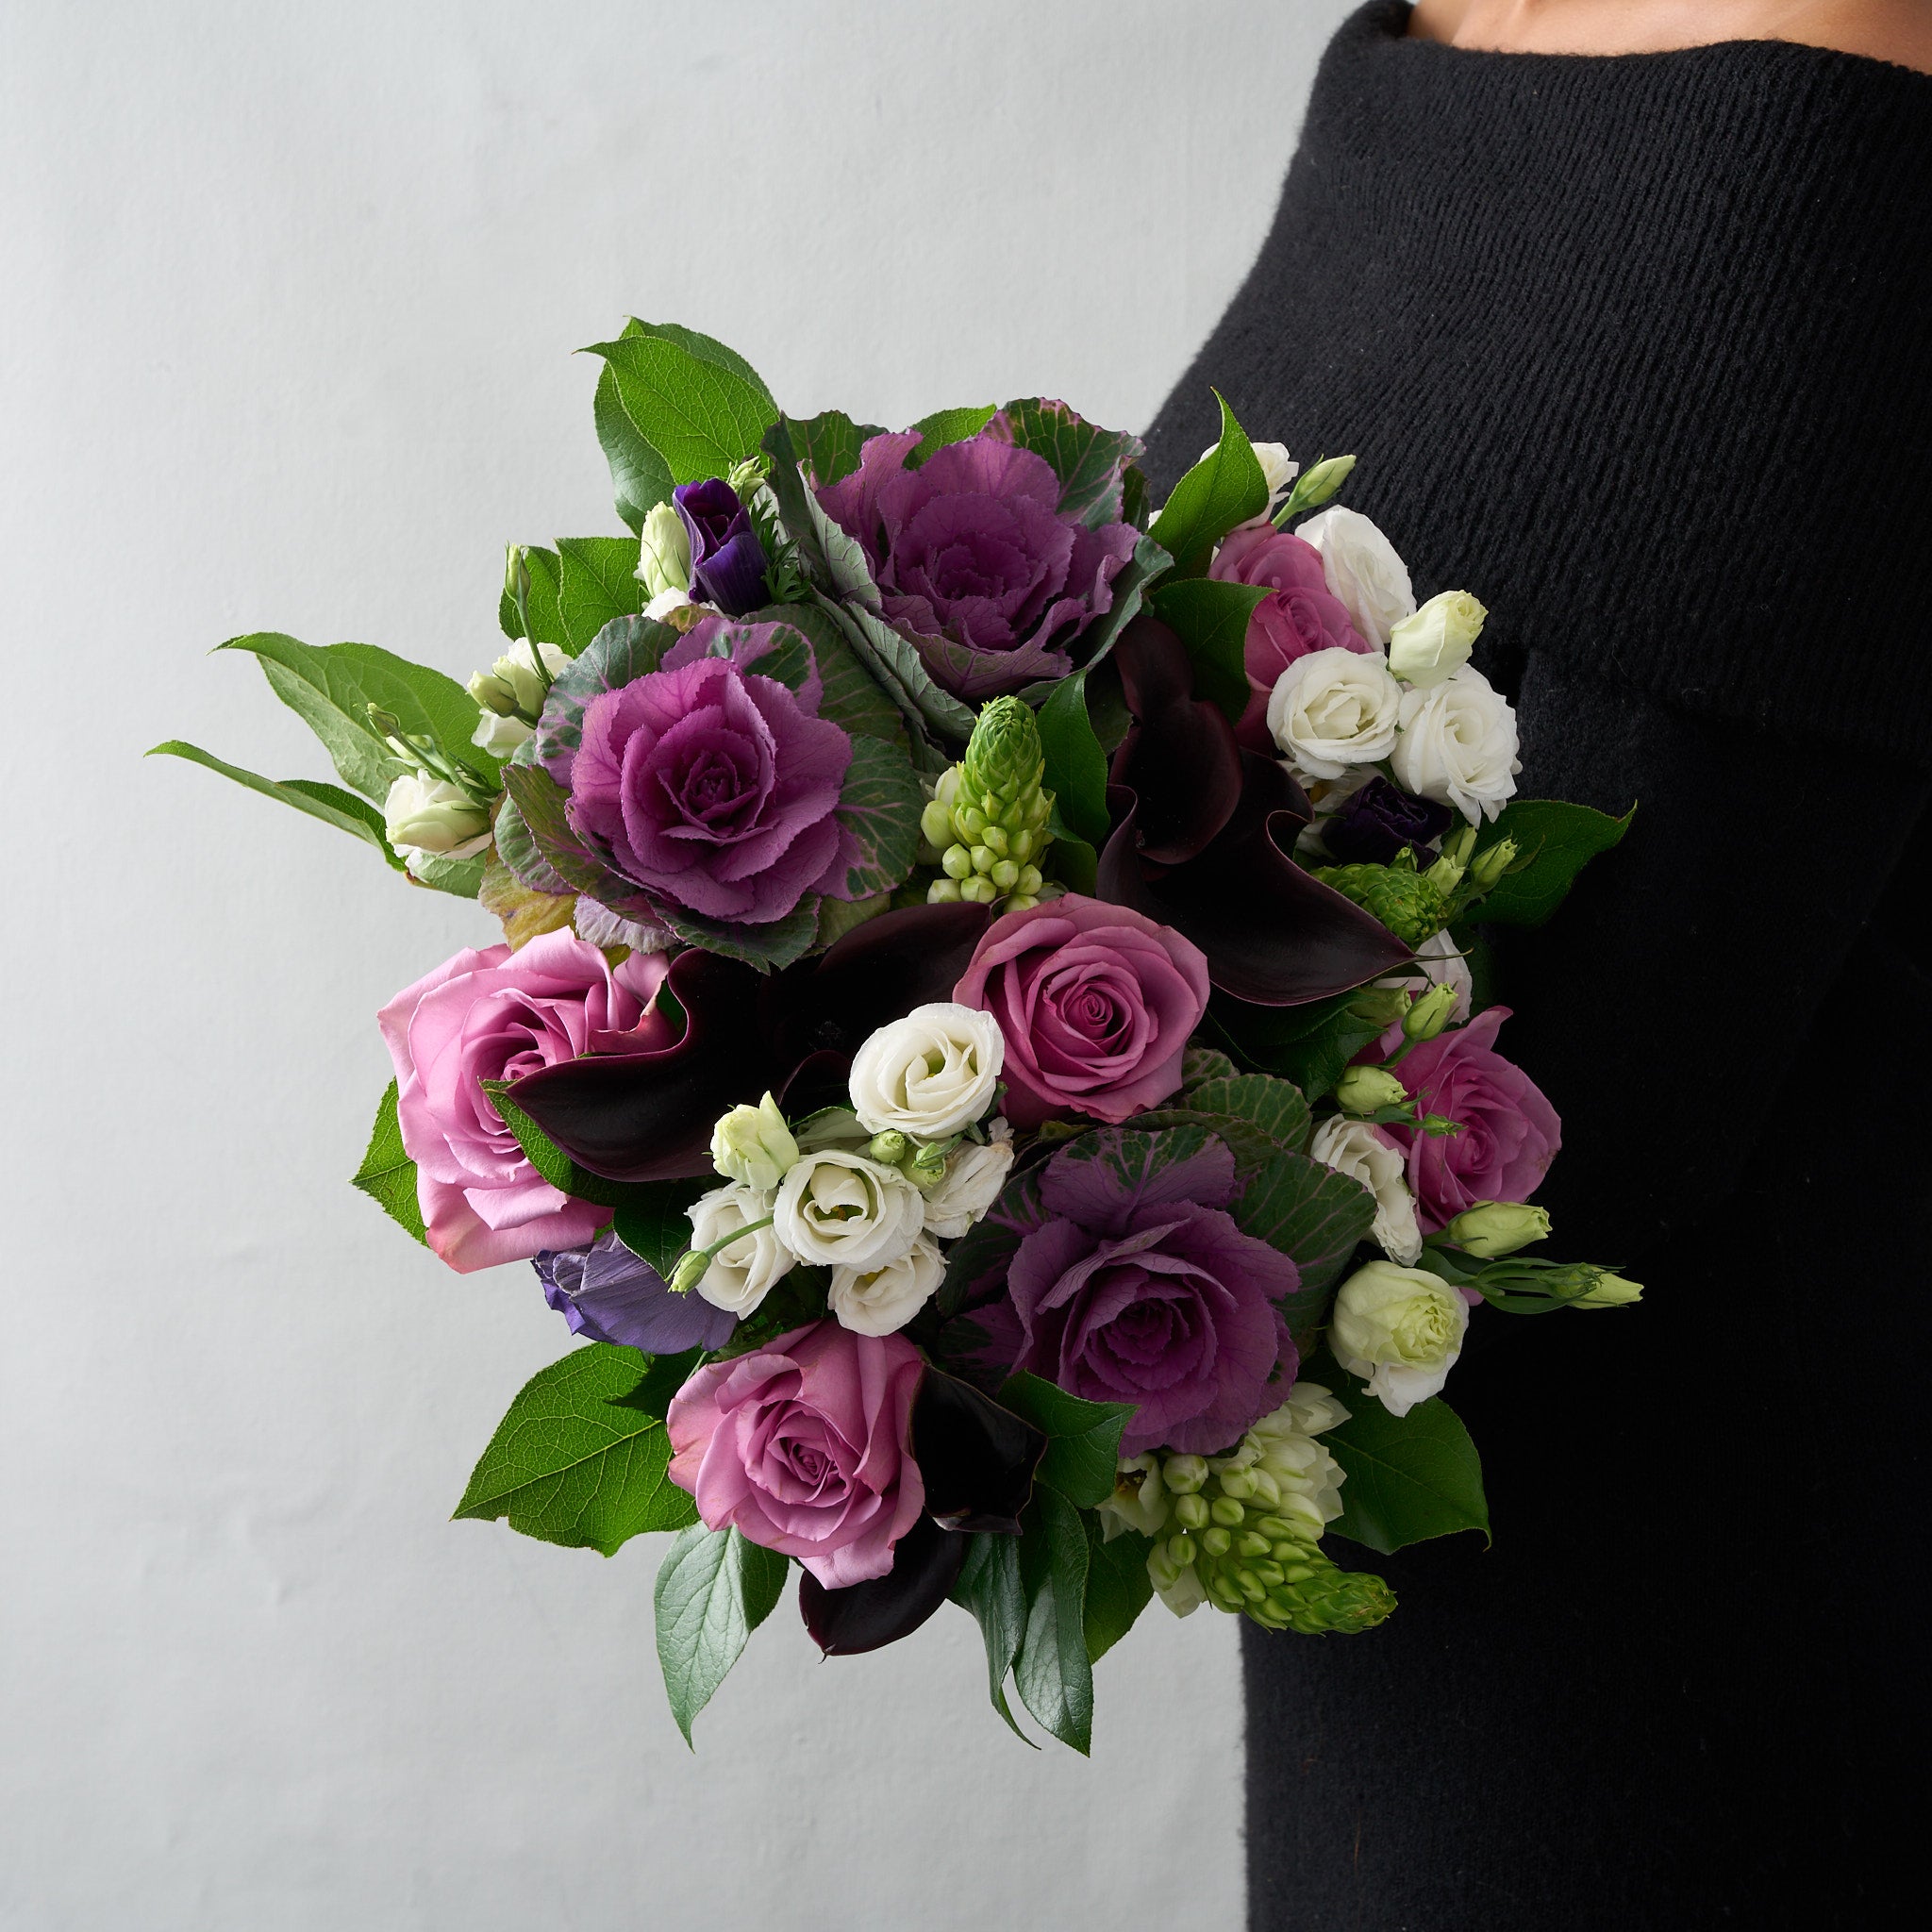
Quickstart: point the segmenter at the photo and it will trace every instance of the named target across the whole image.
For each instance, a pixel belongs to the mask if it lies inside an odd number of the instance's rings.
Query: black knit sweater
[[[1542,1197],[1557,1223],[1550,1252],[1622,1261],[1650,1291],[1635,1312],[1524,1321],[1479,1309],[1447,1392],[1484,1451],[1496,1544],[1455,1538],[1377,1560],[1403,1600],[1391,1623],[1361,1640],[1248,1636],[1250,1911],[1264,1932],[1628,1932],[1915,1924],[1931,1702],[1922,1636],[1932,1291],[1925,1261],[1929,978],[1906,939],[1928,839],[1932,713],[1922,628],[1932,568],[1932,78],[1854,57],[1769,42],[1609,58],[1476,54],[1403,39],[1407,7],[1378,0],[1346,24],[1324,59],[1274,231],[1246,284],[1150,435],[1156,473],[1169,481],[1214,435],[1213,384],[1255,436],[1362,459],[1344,499],[1377,521],[1410,564],[1418,594],[1466,586],[1491,609],[1479,658],[1520,708],[1526,793],[1641,809],[1626,843],[1590,871],[1556,923],[1502,952],[1503,1043],[1563,1112],[1565,1143]]]

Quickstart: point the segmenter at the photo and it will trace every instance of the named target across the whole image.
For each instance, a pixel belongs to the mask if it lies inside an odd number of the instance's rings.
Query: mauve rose
[[[824,508],[868,553],[888,621],[913,639],[935,679],[962,697],[979,699],[1071,670],[1066,645],[1111,605],[1111,581],[1132,555],[1139,534],[1123,521],[1093,529],[1058,508],[1062,486],[1050,462],[1008,440],[997,418],[986,431],[936,451],[917,470],[904,467],[919,439],[909,432],[875,437],[863,445],[859,469],[818,492]]]
[[[1275,749],[1266,728],[1267,699],[1286,667],[1294,660],[1323,648],[1340,648],[1365,655],[1375,650],[1353,625],[1345,606],[1327,590],[1321,555],[1297,536],[1264,524],[1235,529],[1222,543],[1208,573],[1215,579],[1271,588],[1250,615],[1244,641],[1245,669],[1252,695],[1236,735],[1244,745],[1273,757]]]
[[[1391,864],[1405,846],[1414,849],[1421,869],[1430,863],[1424,850],[1449,829],[1454,814],[1449,807],[1405,793],[1377,774],[1353,791],[1332,816],[1322,821],[1322,841],[1338,863]]]
[[[1390,1125],[1383,1130],[1407,1149],[1409,1183],[1424,1234],[1435,1232],[1477,1201],[1524,1202],[1536,1191],[1560,1146],[1560,1122],[1554,1108],[1526,1074],[1494,1051],[1495,1037],[1509,1008],[1491,1006],[1469,1024],[1413,1048],[1392,1070],[1423,1111],[1461,1123],[1461,1132],[1438,1137],[1410,1126]],[[1384,1047],[1400,1041],[1399,1027],[1384,1037]]]
[[[1006,1115],[1016,1126],[1033,1128],[1048,1118],[1074,1111],[1115,1124],[1158,1104],[1178,1090],[1187,1041],[1206,1009],[1210,986],[1205,955],[1180,933],[1125,908],[1070,893],[1046,904],[1003,916],[986,931],[953,998],[994,1015],[1005,1039]]]
[[[1265,1241],[1242,1233],[1224,1208],[1239,1192],[1235,1158],[1224,1141],[1183,1130],[1151,1134],[1107,1128],[1074,1142],[1049,1160],[1040,1178],[1041,1200],[1050,1219],[1024,1238],[1007,1270],[1007,1300],[974,1311],[993,1356],[1089,1400],[1137,1404],[1120,1444],[1124,1458],[1160,1445],[1203,1455],[1225,1450],[1262,1414],[1279,1406],[1298,1361],[1277,1302],[1299,1288],[1297,1264]]]
[[[665,1424],[675,1455],[668,1474],[695,1498],[702,1520],[713,1530],[734,1524],[752,1542],[795,1557],[826,1588],[837,1589],[884,1575],[892,1568],[893,1545],[920,1520],[925,1487],[909,1447],[911,1412],[924,1368],[919,1350],[901,1335],[862,1336],[828,1318],[790,1332],[753,1353],[699,1368],[670,1404]]]
[[[587,1243],[610,1218],[610,1209],[568,1197],[541,1179],[479,1085],[482,1080],[511,1080],[593,1050],[635,1050],[671,1043],[676,1033],[650,1005],[669,968],[663,955],[633,955],[614,971],[599,950],[565,928],[541,935],[513,954],[507,945],[460,952],[392,999],[378,1017],[397,1074],[399,1124],[404,1146],[417,1166],[419,1200],[431,1249],[460,1273]]]
[[[798,692],[746,667],[768,648],[778,625],[730,625],[731,658],[706,655],[721,623],[714,619],[682,638],[659,670],[595,698],[583,713],[581,745],[569,765],[570,817],[578,830],[607,852],[617,871],[647,891],[706,917],[741,924],[765,924],[783,918],[809,891],[832,892],[850,857],[851,840],[834,815],[853,751],[845,732],[816,715],[824,688],[815,669]]]

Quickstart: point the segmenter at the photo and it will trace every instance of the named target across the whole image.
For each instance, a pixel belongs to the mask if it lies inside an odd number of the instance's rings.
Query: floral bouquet
[[[1234,421],[1156,512],[1135,441],[1045,399],[941,411],[902,431],[783,415],[750,365],[707,336],[634,322],[601,356],[594,415],[627,533],[511,548],[498,616],[509,646],[467,686],[371,645],[236,638],[326,747],[341,784],[267,780],[177,741],[162,745],[366,841],[408,884],[474,898],[503,937],[437,965],[378,1015],[395,1070],[356,1184],[457,1271],[526,1261],[579,1343],[518,1393],[456,1511],[608,1556],[641,1531],[674,1535],[656,1580],[658,1651],[684,1734],[797,1568],[802,1618],[826,1654],[868,1651],[908,1635],[950,1599],[980,1623],[994,1707],[1088,1749],[1093,1666],[1155,1596],[1307,1634],[1364,1631],[1394,1607],[1382,1580],[1328,1554],[1329,1532],[1374,1552],[1488,1523],[1476,1451],[1441,1395],[1477,1307],[1516,1314],[1630,1303],[1640,1291],[1601,1267],[1528,1257],[1550,1225],[1530,1201],[1560,1142],[1555,1110],[1497,1046],[1507,1009],[1485,1002],[1487,931],[1542,920],[1625,822],[1559,803],[1516,800],[1513,711],[1468,660],[1485,611],[1462,591],[1415,602],[1406,566],[1373,522],[1334,503],[1353,458],[1298,467]]]

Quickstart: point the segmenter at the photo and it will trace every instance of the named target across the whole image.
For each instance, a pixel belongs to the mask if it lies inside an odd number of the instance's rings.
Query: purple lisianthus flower
[[[738,1318],[694,1293],[675,1294],[658,1274],[608,1232],[588,1246],[538,1253],[533,1261],[549,1307],[563,1314],[572,1331],[591,1341],[637,1348],[652,1355],[675,1355],[693,1348],[716,1349],[729,1338]]]
[[[1296,1263],[1265,1241],[1243,1233],[1224,1209],[1240,1193],[1234,1155],[1224,1141],[1191,1128],[1150,1133],[1112,1127],[1081,1137],[1054,1156],[1039,1176],[1040,1221],[1022,1239],[1008,1267],[1004,1299],[974,1311],[991,1360],[1041,1376],[1085,1399],[1137,1405],[1120,1446],[1127,1457],[1159,1445],[1203,1455],[1224,1449],[1280,1399],[1299,1362],[1278,1303],[1300,1287]]]
[[[1112,581],[1132,555],[1139,534],[1124,521],[1090,528],[1076,516],[1060,512],[1061,482],[1046,458],[1015,444],[1001,415],[976,436],[939,449],[917,470],[905,465],[919,438],[909,431],[872,438],[863,447],[859,469],[818,492],[826,512],[866,549],[888,620],[911,639],[935,679],[961,697],[977,700],[1070,671],[1069,643],[1112,603]]]
[[[1455,814],[1449,807],[1404,792],[1377,774],[1348,796],[1337,812],[1323,822],[1322,838],[1329,853],[1341,863],[1391,864],[1405,846],[1414,849],[1419,861],[1425,864],[1424,851],[1447,830]]]
[[[797,691],[754,669],[781,625],[725,625],[714,619],[685,635],[658,670],[594,699],[582,714],[581,742],[569,766],[570,817],[576,830],[607,853],[614,869],[647,891],[707,918],[757,925],[781,919],[808,892],[834,893],[856,848],[835,814],[853,753],[846,732],[816,715],[824,688],[815,669]],[[720,642],[729,644],[730,657],[709,655]]]
[[[757,608],[765,601],[764,575],[767,561],[745,508],[727,481],[713,478],[674,488],[673,504],[687,533],[691,549],[692,588],[699,597],[734,617]]]

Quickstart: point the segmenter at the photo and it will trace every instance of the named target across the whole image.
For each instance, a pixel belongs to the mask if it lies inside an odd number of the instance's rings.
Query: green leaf
[[[1046,458],[1063,486],[1058,508],[1061,514],[1077,517],[1091,529],[1121,520],[1124,471],[1143,451],[1140,440],[1128,433],[1108,431],[1081,418],[1064,403],[1039,398],[1025,398],[1008,403],[1001,413],[1014,443]]]
[[[1092,1508],[1114,1492],[1121,1435],[1137,1406],[1091,1402],[1074,1396],[1045,1380],[1024,1372],[1007,1380],[998,1398],[1002,1405],[1046,1434],[1049,1441],[1036,1474],[1038,1483],[1048,1485],[1078,1506]]]
[[[1384,1028],[1352,1011],[1353,993],[1343,993],[1328,1000],[1295,1008],[1268,1008],[1217,996],[1210,1001],[1210,1023],[1245,1063],[1292,1081],[1310,1102],[1331,1092],[1343,1069],[1360,1049],[1379,1037]]]
[[[1233,1073],[1205,1076],[1191,1085],[1183,1096],[1187,1108],[1198,1113],[1238,1121],[1251,1126],[1280,1151],[1304,1152],[1312,1128],[1311,1114],[1300,1090],[1289,1081],[1264,1074]],[[1203,1056],[1225,1064],[1224,1056]]]
[[[1092,1683],[1084,1620],[1090,1544],[1080,1511],[1055,1489],[1038,1488],[1024,1515],[1019,1555],[1027,1614],[1014,1670],[1015,1682],[1026,1708],[1046,1730],[1085,1756],[1091,1750]]]
[[[534,641],[551,643],[566,650],[571,649],[560,608],[561,560],[558,552],[538,545],[520,546],[530,581],[525,603],[528,620],[527,634]],[[507,590],[500,600],[499,619],[506,635],[515,639],[526,635],[522,616]]]
[[[693,1723],[737,1660],[752,1632],[770,1613],[783,1590],[789,1566],[786,1558],[749,1541],[734,1527],[719,1532],[693,1526],[679,1536],[658,1569],[655,1591],[658,1651],[673,1715],[690,1746]]]
[[[1085,1638],[1090,1661],[1096,1661],[1128,1632],[1150,1600],[1153,1591],[1146,1561],[1153,1546],[1150,1539],[1134,1531],[1118,1532],[1111,1541],[1104,1541],[1099,1518],[1083,1517],[1089,1539],[1089,1568],[1084,1610]]]
[[[1183,1057],[1183,1100],[1195,1088],[1209,1081],[1235,1077],[1239,1071],[1232,1058],[1211,1048],[1191,1045]]]
[[[1039,709],[1038,724],[1045,763],[1045,786],[1055,793],[1059,815],[1082,841],[1095,849],[1105,845],[1110,828],[1106,801],[1108,761],[1092,727],[1085,698],[1086,672],[1081,669],[1059,680]]]
[[[1547,921],[1560,905],[1579,871],[1593,857],[1619,844],[1627,830],[1637,807],[1616,818],[1583,806],[1556,801],[1520,799],[1512,801],[1477,840],[1483,850],[1507,837],[1514,839],[1527,864],[1505,876],[1479,903],[1472,916],[1486,924],[1538,925]]]
[[[611,1207],[629,1202],[638,1191],[635,1186],[612,1181],[579,1167],[543,1133],[542,1129],[517,1105],[509,1090],[512,1083],[499,1080],[484,1080],[479,1085],[542,1179],[564,1193],[594,1205]]]
[[[791,420],[787,425],[797,463],[808,470],[820,488],[835,483],[859,467],[864,441],[885,432],[877,425],[858,425],[841,411],[832,409],[807,420]]]
[[[840,625],[854,653],[913,729],[915,744],[923,736],[961,747],[970,738],[977,715],[972,708],[937,685],[911,642],[863,607],[835,605],[822,598],[820,607]],[[950,761],[941,755],[937,768],[942,770]]]
[[[976,436],[995,413],[995,405],[965,406],[935,411],[908,426],[920,434],[923,440],[908,455],[905,467],[915,470],[943,446]]]
[[[1176,575],[1194,576],[1205,573],[1213,548],[1232,528],[1264,512],[1270,495],[1265,475],[1250,442],[1223,397],[1216,392],[1222,414],[1222,433],[1216,448],[1182,476],[1149,534],[1174,557]]]
[[[675,482],[666,463],[626,413],[619,394],[614,372],[608,365],[600,371],[592,408],[599,441],[610,468],[618,514],[634,532],[640,532],[650,508],[669,498]],[[641,325],[631,320],[622,333],[625,338],[641,332]]]
[[[899,708],[855,652],[848,632],[838,624],[831,608],[823,604],[772,608],[756,613],[750,621],[782,622],[794,627],[808,638],[824,690],[819,714],[850,734],[866,736],[903,749],[907,736]]]
[[[1033,1745],[1012,1715],[1005,1688],[1017,1657],[1025,1625],[1027,1603],[1020,1567],[1020,1539],[1008,1534],[975,1533],[950,1597],[972,1612],[980,1627],[987,1655],[991,1702],[1017,1737]]]
[[[1173,579],[1155,588],[1147,600],[1154,613],[1182,639],[1194,671],[1197,691],[1220,708],[1232,723],[1239,724],[1254,693],[1245,676],[1244,640],[1254,609],[1270,591],[1268,587],[1228,582],[1201,576]]]
[[[641,613],[645,601],[643,587],[635,575],[639,560],[639,544],[630,539],[599,537],[558,540],[558,548],[559,562],[558,610],[567,647],[575,657],[587,649],[605,626],[617,618]]]
[[[511,764],[505,767],[504,781],[530,839],[553,875],[561,877],[571,890],[590,895],[603,905],[618,907],[633,895],[636,889],[584,848],[567,819],[568,793],[539,765]]]
[[[599,1342],[579,1347],[532,1378],[520,1391],[477,1463],[455,1514],[456,1521],[507,1518],[512,1530],[563,1546],[595,1548],[608,1557],[635,1534],[681,1528],[696,1521],[691,1498],[668,1479],[671,1447],[660,1417],[627,1403],[657,1365],[635,1350]],[[679,1384],[696,1361],[694,1354],[668,1372]]]
[[[638,332],[589,348],[602,358],[613,377],[616,402],[641,440],[658,454],[675,484],[726,475],[733,466],[757,451],[766,428],[779,413],[764,385],[741,359],[721,344],[674,325],[639,323]]]
[[[418,855],[415,869],[408,874],[413,883],[474,901],[480,894],[487,860],[482,854],[465,859],[435,855]]]
[[[1374,1215],[1374,1197],[1359,1183],[1297,1152],[1275,1152],[1255,1172],[1232,1212],[1242,1231],[1274,1246],[1295,1260],[1301,1277],[1299,1291],[1283,1305],[1283,1314],[1298,1339],[1319,1318],[1325,1292],[1346,1266],[1357,1243],[1366,1236]]]
[[[415,1240],[426,1245],[426,1229],[421,1214],[417,1185],[417,1169],[403,1144],[398,1119],[398,1083],[392,1079],[382,1096],[368,1146],[352,1184],[369,1195]]]
[[[1110,608],[1074,641],[1091,670],[1105,659],[1121,629],[1139,612],[1147,587],[1171,567],[1171,556],[1152,536],[1141,536],[1130,559],[1110,584]],[[1030,691],[1021,692],[1032,702]]]
[[[1490,1524],[1478,1455],[1462,1423],[1440,1397],[1420,1404],[1398,1420],[1359,1383],[1325,1360],[1311,1372],[1316,1382],[1333,1389],[1351,1412],[1348,1420],[1320,1438],[1346,1474],[1341,1490],[1342,1514],[1331,1526],[1335,1532],[1386,1555],[1419,1541],[1473,1528],[1489,1535]]]
[[[757,925],[738,925],[702,917],[686,908],[667,906],[662,916],[669,929],[686,944],[748,963],[762,972],[780,970],[802,958],[816,942],[820,899],[809,894],[781,920]]]
[[[856,902],[897,888],[911,873],[917,850],[924,794],[905,752],[873,738],[856,734],[851,740],[853,758],[842,786],[835,816],[857,841],[858,855],[845,873],[841,898]]]
[[[668,1281],[677,1259],[691,1244],[692,1229],[686,1211],[718,1179],[706,1177],[625,1186],[612,1224],[619,1241]]]
[[[404,861],[387,842],[382,814],[367,802],[333,786],[301,779],[274,781],[223,760],[190,742],[169,740],[152,748],[145,756],[168,755],[197,763],[267,797],[272,798],[373,844],[393,870],[404,870]]]

